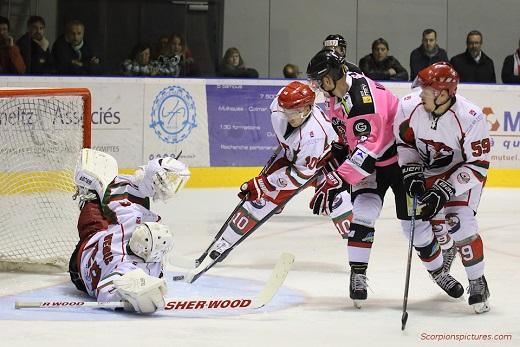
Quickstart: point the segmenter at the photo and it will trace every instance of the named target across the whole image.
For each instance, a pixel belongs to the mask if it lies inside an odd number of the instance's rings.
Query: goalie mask
[[[182,189],[190,177],[191,174],[187,166],[183,163],[171,157],[166,157],[166,158],[151,160],[146,166],[140,168],[136,171],[135,175],[139,189],[145,196],[152,197],[154,201],[159,200],[165,201]]]
[[[149,222],[137,225],[129,241],[128,245],[133,254],[141,258],[146,262],[161,262],[163,258],[173,247],[173,236],[168,227],[163,224],[155,222]]]

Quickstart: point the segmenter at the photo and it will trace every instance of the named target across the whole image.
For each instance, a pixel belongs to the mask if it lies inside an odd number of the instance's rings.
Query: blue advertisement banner
[[[206,85],[207,99],[208,125],[210,152],[210,166],[263,166],[277,147],[277,141],[271,125],[270,116],[270,106],[281,86],[229,84],[218,84],[214,85]]]

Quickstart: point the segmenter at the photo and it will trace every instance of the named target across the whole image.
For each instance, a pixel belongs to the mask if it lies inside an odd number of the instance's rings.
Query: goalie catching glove
[[[260,199],[265,194],[276,190],[276,188],[270,183],[265,175],[260,175],[242,184],[240,188],[241,191],[238,194],[239,198],[244,199],[248,201],[254,201]]]
[[[171,157],[160,158],[149,161],[147,165],[141,167],[136,171],[135,175],[139,183],[139,188],[146,196],[153,197],[153,201],[160,200],[164,201],[170,198],[184,187],[191,175],[187,165]]]
[[[147,314],[152,313],[158,310],[164,309],[165,303],[164,297],[167,292],[167,286],[165,280],[160,278],[154,277],[147,274],[141,269],[136,269],[120,277],[113,280],[113,284],[119,294],[123,300],[129,303],[129,305],[125,305],[125,310],[130,311]]]
[[[313,211],[313,214],[320,215],[329,215],[332,210],[332,206],[335,196],[339,193],[346,183],[343,180],[337,172],[329,172],[325,177],[325,181],[321,185],[317,187],[314,195],[310,202],[310,207]]]

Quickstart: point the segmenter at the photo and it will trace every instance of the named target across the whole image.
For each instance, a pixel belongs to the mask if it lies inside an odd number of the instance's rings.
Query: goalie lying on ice
[[[167,292],[166,283],[162,277],[162,259],[173,247],[173,236],[168,227],[160,222],[161,217],[150,210],[150,198],[166,201],[183,187],[191,174],[184,163],[169,157],[152,160],[137,170],[134,175],[118,175],[117,163],[114,158],[105,153],[89,149],[83,149],[79,158],[75,173],[76,194],[73,198],[78,198],[81,211],[77,225],[80,239],[70,259],[69,270],[72,281],[78,289],[87,293],[101,302],[121,300],[128,304],[125,309],[142,313],[151,313],[164,307],[164,296]]]

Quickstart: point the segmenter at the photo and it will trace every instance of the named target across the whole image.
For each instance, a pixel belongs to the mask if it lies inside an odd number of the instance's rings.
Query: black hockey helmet
[[[323,49],[316,54],[310,61],[307,68],[307,75],[310,80],[321,81],[328,73],[334,81],[336,81],[343,77],[346,69],[345,62],[344,58],[337,52],[333,50],[327,49]]]
[[[346,52],[347,43],[343,36],[339,34],[330,34],[324,39],[323,44],[323,48],[330,47],[342,47]]]

